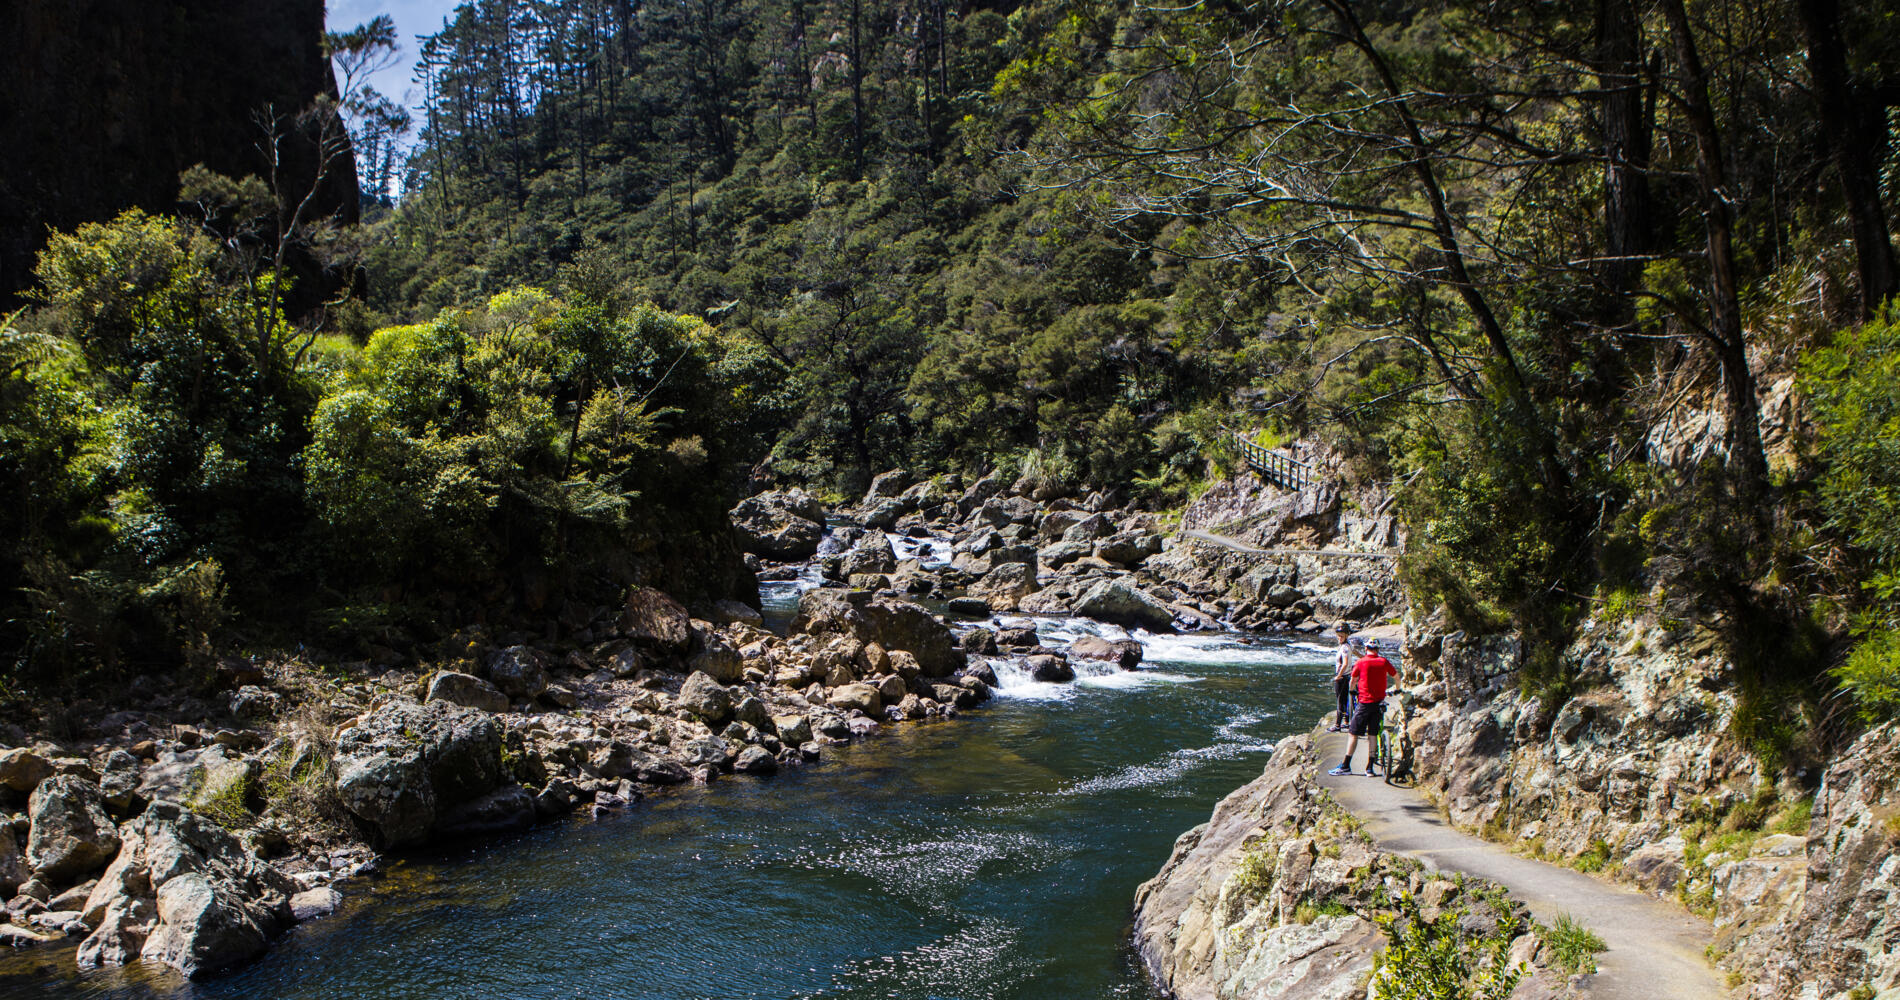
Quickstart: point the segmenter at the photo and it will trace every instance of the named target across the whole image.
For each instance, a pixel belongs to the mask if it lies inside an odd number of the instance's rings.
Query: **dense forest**
[[[1900,489],[1894,391],[1900,320],[1883,305],[1900,285],[1890,233],[1900,171],[1891,137],[1900,96],[1900,14],[1861,0],[1348,3],[1338,0],[1168,5],[1057,0],[989,6],[929,0],[480,1],[464,5],[413,52],[426,103],[414,120],[351,79],[397,43],[386,22],[332,40],[364,198],[361,227],[310,225],[241,179],[193,175],[180,217],[133,215],[58,237],[41,259],[39,304],[7,321],[4,444],[8,676],[42,677],[62,663],[187,656],[225,634],[255,641],[323,626],[330,644],[433,641],[485,607],[524,617],[715,558],[723,509],[750,484],[796,483],[852,495],[882,469],[1019,475],[1158,508],[1180,503],[1224,466],[1223,427],[1324,441],[1346,457],[1350,476],[1389,485],[1412,532],[1403,572],[1417,608],[1441,606],[1467,627],[1523,629],[1540,683],[1559,690],[1580,680],[1558,651],[1583,617],[1643,611],[1713,624],[1754,694],[1737,734],[1772,753],[1801,753],[1848,719],[1836,689],[1875,716],[1900,708]],[[285,315],[283,268],[264,266],[287,240],[320,250],[364,279],[309,316]],[[716,568],[681,590],[738,594],[745,581]]]

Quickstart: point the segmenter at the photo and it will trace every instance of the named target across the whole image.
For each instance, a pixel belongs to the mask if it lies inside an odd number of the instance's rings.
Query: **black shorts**
[[[1362,737],[1376,736],[1382,728],[1382,717],[1384,705],[1380,703],[1360,703],[1356,704],[1350,727],[1350,735]]]

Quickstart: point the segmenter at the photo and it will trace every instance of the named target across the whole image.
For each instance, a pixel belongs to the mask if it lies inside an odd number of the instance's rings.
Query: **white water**
[[[954,554],[952,543],[947,539],[933,537],[914,538],[887,532],[886,536],[890,541],[897,559],[901,561],[914,559],[919,560],[924,568],[933,569],[950,566]]]

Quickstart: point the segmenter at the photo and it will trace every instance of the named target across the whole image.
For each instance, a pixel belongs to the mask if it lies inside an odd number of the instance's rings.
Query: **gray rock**
[[[1098,557],[1129,567],[1138,566],[1149,557],[1158,554],[1162,549],[1162,539],[1157,533],[1139,531],[1125,531],[1103,538],[1095,544],[1094,553]]]
[[[1363,620],[1377,615],[1383,608],[1383,602],[1372,588],[1364,584],[1351,584],[1330,591],[1311,600],[1316,614],[1323,617]]]
[[[744,661],[740,652],[722,637],[708,632],[703,638],[703,648],[692,658],[690,665],[693,670],[706,675],[718,683],[725,684],[736,683],[744,677]]]
[[[1039,560],[1045,565],[1053,569],[1067,565],[1090,555],[1094,550],[1092,543],[1085,541],[1061,541],[1045,547],[1039,551]]]
[[[879,474],[873,478],[863,498],[864,503],[868,504],[881,499],[893,499],[902,494],[912,481],[909,473],[901,469],[894,469]]]
[[[993,612],[987,601],[976,597],[957,597],[948,601],[946,607],[950,613],[966,617],[986,617]]]
[[[1141,627],[1153,632],[1172,632],[1174,614],[1165,604],[1120,578],[1100,582],[1089,589],[1075,602],[1074,613],[1099,620],[1131,627]]]
[[[763,626],[763,616],[759,610],[741,602],[727,599],[723,599],[715,602],[713,609],[715,622],[730,623],[747,625],[755,628]]]
[[[773,718],[764,703],[749,694],[743,694],[733,702],[733,717],[737,722],[748,725],[762,732],[777,734]]]
[[[1025,563],[1011,562],[998,565],[969,587],[970,596],[982,599],[994,610],[1012,610],[1019,606],[1022,599],[1039,589],[1034,567]]]
[[[294,919],[300,923],[333,915],[340,906],[342,901],[341,893],[333,887],[321,886],[294,894],[289,901]]]
[[[253,685],[244,685],[231,694],[229,701],[229,709],[234,716],[242,720],[251,721],[267,720],[275,716],[278,712],[281,700],[277,694],[261,687]]]
[[[951,631],[921,606],[884,595],[857,593],[833,589],[814,589],[801,596],[798,615],[792,623],[791,631],[818,636],[846,636],[864,643],[876,643],[887,650],[905,650],[914,656],[927,677],[946,677],[962,666],[964,657],[958,650]]]
[[[384,846],[399,847],[426,841],[441,814],[498,789],[507,777],[502,762],[502,731],[494,717],[475,709],[434,701],[421,705],[407,701],[395,701],[363,716],[339,731],[335,759],[336,789],[343,806],[370,826]]]
[[[472,675],[451,671],[443,671],[434,675],[428,687],[426,701],[442,701],[493,713],[506,712],[509,708],[509,699],[502,691],[487,681]]]
[[[645,659],[636,649],[628,648],[614,653],[608,660],[607,669],[615,678],[625,678],[634,676],[647,665]]]
[[[0,823],[0,899],[11,899],[31,874],[14,834],[11,824]]]
[[[798,715],[781,715],[772,717],[774,731],[784,743],[794,746],[801,745],[812,740],[813,730],[810,721],[807,717]]]
[[[495,686],[511,698],[530,700],[537,698],[548,687],[549,677],[540,654],[532,648],[524,645],[515,645],[491,654],[485,664],[488,676]]]
[[[1142,662],[1143,649],[1140,643],[1132,640],[1109,640],[1093,636],[1083,636],[1071,643],[1067,651],[1070,657],[1100,660],[1114,663],[1122,670],[1133,670]]]
[[[690,779],[690,775],[686,767],[675,761],[658,757],[646,756],[637,760],[633,776],[636,780],[646,784],[661,785],[675,785],[684,783]]]
[[[0,783],[17,792],[31,792],[40,782],[54,774],[53,764],[43,755],[25,747],[16,747],[0,751]]]
[[[897,562],[894,550],[887,536],[880,532],[872,532],[867,534],[842,556],[839,566],[839,572],[846,577],[869,574],[887,574],[896,571]]]
[[[1113,523],[1102,514],[1091,514],[1074,523],[1063,532],[1062,540],[1069,542],[1091,542],[1108,537],[1116,532]]]
[[[827,702],[834,707],[844,709],[855,709],[869,715],[874,715],[882,709],[882,695],[876,687],[865,683],[852,683],[833,688],[828,695]]]
[[[114,749],[106,756],[100,781],[102,797],[109,812],[116,816],[125,817],[143,807],[143,801],[137,793],[141,777],[141,762],[129,752],[121,749]]]
[[[712,724],[721,723],[732,717],[733,703],[731,696],[719,682],[705,672],[695,671],[683,684],[678,700],[679,706]]]
[[[629,592],[622,620],[622,627],[626,637],[644,654],[661,659],[683,656],[690,651],[693,639],[689,615],[685,608],[663,591],[641,586]]]
[[[860,517],[866,526],[882,530],[889,530],[895,527],[901,518],[915,509],[913,503],[897,498],[891,498],[867,503],[863,508]]]
[[[1075,676],[1074,670],[1064,657],[1048,654],[1039,654],[1028,657],[1025,663],[1034,680],[1051,683],[1072,681]]]
[[[716,737],[706,739],[690,741],[681,748],[686,764],[690,766],[704,766],[723,770],[732,760],[732,750],[727,741]]]
[[[434,834],[439,837],[478,837],[523,830],[532,825],[537,815],[533,793],[519,785],[509,784],[487,794],[447,809],[436,821]]]
[[[213,972],[257,955],[296,918],[288,901],[300,890],[294,880],[250,854],[236,838],[212,822],[171,802],[159,801],[126,826],[125,846],[87,900],[85,918],[98,927],[80,946],[76,960],[82,969],[123,964],[138,956],[167,964],[192,977]]]
[[[1304,599],[1306,595],[1297,588],[1283,583],[1275,583],[1270,585],[1265,596],[1266,602],[1276,608],[1288,608]]]
[[[763,776],[775,773],[778,769],[778,762],[773,755],[761,747],[751,746],[741,751],[734,762],[734,770],[743,773]]]
[[[733,508],[730,515],[743,549],[764,557],[785,561],[802,560],[813,556],[824,533],[825,509],[816,499],[801,491],[765,493],[746,499]]]
[[[26,852],[27,863],[38,876],[62,885],[108,864],[121,847],[117,828],[105,812],[103,795],[97,785],[75,777],[55,776],[41,781],[30,797],[28,810],[31,826]]]
[[[812,727],[816,734],[830,740],[837,741],[847,740],[853,735],[845,717],[834,712],[816,712],[808,716]]]

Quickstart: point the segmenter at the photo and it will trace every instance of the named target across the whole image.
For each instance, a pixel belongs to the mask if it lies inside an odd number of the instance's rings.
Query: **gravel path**
[[[1726,993],[1703,954],[1711,939],[1710,925],[1675,906],[1569,869],[1515,855],[1504,848],[1455,829],[1422,794],[1359,774],[1339,778],[1322,774],[1320,781],[1342,804],[1365,822],[1368,832],[1382,848],[1412,856],[1438,868],[1479,876],[1503,885],[1529,906],[1536,919],[1548,924],[1564,912],[1602,937],[1610,948],[1598,956],[1599,971],[1588,984],[1589,995],[1604,1000],[1710,1000]],[[1334,767],[1345,752],[1346,735],[1326,732],[1319,743],[1323,768]],[[1366,750],[1362,745],[1353,762],[1362,772]]]

